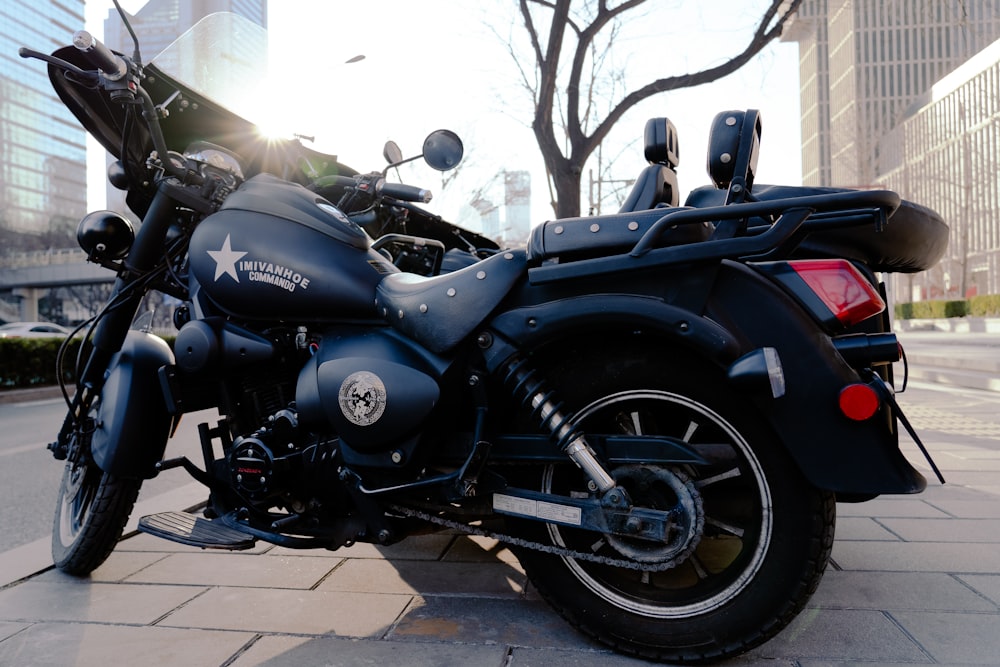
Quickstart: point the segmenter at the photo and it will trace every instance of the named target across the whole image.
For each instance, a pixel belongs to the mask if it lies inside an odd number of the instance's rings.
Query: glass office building
[[[0,235],[3,252],[42,249],[61,241],[70,246],[78,220],[86,213],[85,131],[58,98],[49,81],[47,67],[39,61],[19,58],[16,47],[25,46],[47,53],[69,43],[73,33],[84,25],[84,0],[63,0],[59,2],[0,2],[0,23],[8,48],[0,49]]]
[[[895,126],[910,105],[934,83],[1000,37],[1000,0],[805,0],[781,39],[800,44],[800,94],[802,113],[802,151],[804,185],[867,187],[875,185],[880,163],[878,138]]]

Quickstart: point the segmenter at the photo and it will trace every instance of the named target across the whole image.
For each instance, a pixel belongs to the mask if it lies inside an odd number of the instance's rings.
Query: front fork
[[[95,327],[87,360],[77,380],[75,393],[57,440],[47,446],[58,461],[69,458],[76,464],[82,453],[72,444],[84,441],[88,425],[88,415],[105,382],[107,370],[114,355],[120,351],[146,290],[141,281],[163,260],[166,236],[174,219],[176,200],[173,193],[183,186],[174,178],[162,180],[138,231],[133,245],[116,280],[110,297]]]

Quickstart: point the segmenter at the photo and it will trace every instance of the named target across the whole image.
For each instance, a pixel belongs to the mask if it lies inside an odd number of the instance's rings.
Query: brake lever
[[[84,70],[69,62],[53,56],[24,47],[20,47],[18,51],[19,56],[23,58],[32,58],[41,60],[49,64],[71,73],[86,80],[91,80],[95,83],[99,82],[100,76],[99,71],[95,71]]]

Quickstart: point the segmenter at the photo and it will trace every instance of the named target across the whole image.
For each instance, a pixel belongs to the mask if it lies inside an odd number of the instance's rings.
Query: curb
[[[46,386],[44,387],[35,387],[23,389],[13,389],[0,391],[0,404],[6,404],[19,403],[42,400],[48,400],[62,397],[62,392],[59,386]]]
[[[955,333],[1000,333],[1000,318],[992,317],[957,317],[955,318],[916,319],[894,319],[894,331],[899,332],[914,331],[918,332],[929,331],[935,331]]]

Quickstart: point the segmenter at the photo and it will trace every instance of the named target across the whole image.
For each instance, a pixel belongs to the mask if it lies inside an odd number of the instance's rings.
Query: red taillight
[[[843,326],[849,327],[883,311],[886,305],[875,289],[851,263],[842,259],[830,259],[828,260],[797,260],[788,263],[795,272],[832,313]]]
[[[841,412],[850,419],[857,421],[863,421],[872,417],[877,411],[880,405],[880,400],[875,390],[867,384],[852,384],[844,388],[840,393],[838,401]]]

